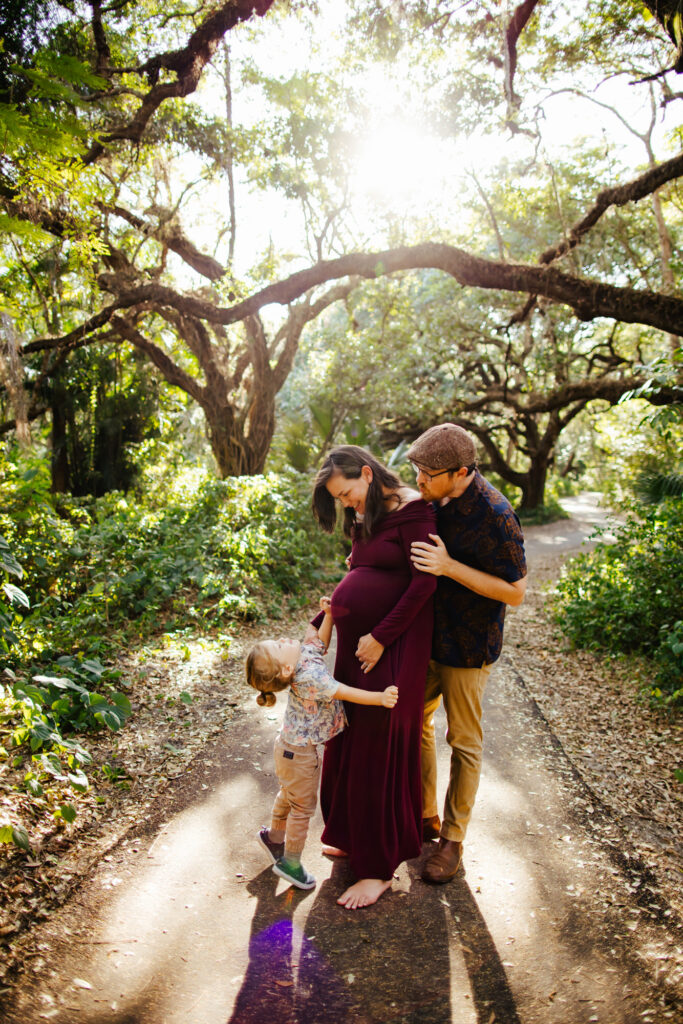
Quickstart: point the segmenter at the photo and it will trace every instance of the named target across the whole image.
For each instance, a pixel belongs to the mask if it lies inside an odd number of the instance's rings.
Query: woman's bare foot
[[[332,846],[327,845],[323,845],[322,850],[323,854],[330,857],[343,858],[347,858],[349,853],[339,848]]]
[[[369,906],[375,903],[384,892],[391,887],[392,880],[385,881],[380,879],[361,879],[345,891],[336,902],[348,909],[357,909]]]

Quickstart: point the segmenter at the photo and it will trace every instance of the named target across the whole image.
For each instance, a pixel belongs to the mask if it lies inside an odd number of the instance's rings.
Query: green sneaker
[[[280,857],[273,866],[272,870],[275,874],[289,882],[296,887],[305,890],[309,890],[316,886],[316,879],[300,864],[294,864],[286,860],[285,857]]]

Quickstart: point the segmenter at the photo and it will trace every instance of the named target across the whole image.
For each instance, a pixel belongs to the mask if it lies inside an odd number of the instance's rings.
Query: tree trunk
[[[233,409],[227,405],[205,405],[204,410],[212,452],[216,460],[220,477],[224,479],[230,476],[257,475],[263,471],[275,429],[274,397],[270,403],[260,402],[256,425],[251,428],[240,419],[235,417]]]
[[[517,423],[522,433],[517,435],[513,451],[523,451],[529,461],[529,466],[526,470],[513,468],[511,461],[504,458],[492,436],[486,429],[471,421],[463,419],[455,419],[459,424],[476,436],[483,446],[492,470],[497,473],[507,482],[519,488],[523,494],[518,508],[522,511],[531,511],[544,504],[544,494],[548,471],[552,461],[556,443],[562,428],[562,423],[559,410],[552,410],[542,432],[534,416],[521,415]],[[573,410],[570,419],[576,414]],[[582,406],[577,404],[576,411]]]
[[[231,429],[224,423],[211,423],[207,416],[208,432],[212,451],[217,463],[219,475],[222,479],[232,476],[257,475],[263,472],[264,467],[269,447],[269,443],[265,447],[252,445],[248,440],[241,436],[238,430]]]
[[[227,146],[225,157],[225,167],[228,184],[229,221],[230,223],[229,244],[227,267],[232,276],[236,236],[236,217],[234,171],[234,159],[232,135],[233,129],[233,106],[231,75],[230,44],[225,40],[223,44],[224,66],[223,74],[225,90],[226,118],[226,125],[228,133]]]
[[[65,399],[61,389],[56,388],[52,390],[51,404],[52,420],[51,443],[51,492],[56,493],[67,493],[70,489],[70,475],[67,444],[66,416]]]
[[[549,458],[546,453],[535,455],[529,468],[525,474],[525,480],[522,486],[522,499],[519,507],[519,511],[530,511],[536,509],[544,504],[544,494],[549,464]]]

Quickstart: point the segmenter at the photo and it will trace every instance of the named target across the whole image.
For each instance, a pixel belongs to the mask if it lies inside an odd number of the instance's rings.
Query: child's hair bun
[[[259,691],[259,693],[256,699],[259,706],[266,707],[271,707],[276,704],[276,693]]]

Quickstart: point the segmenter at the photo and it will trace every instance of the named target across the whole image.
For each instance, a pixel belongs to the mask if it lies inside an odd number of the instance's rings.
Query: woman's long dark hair
[[[354,508],[345,508],[343,528],[345,536],[352,536],[355,528],[360,527],[362,539],[368,539],[387,513],[386,498],[383,488],[389,488],[399,505],[398,489],[403,485],[398,476],[380,462],[366,449],[353,445],[343,445],[330,450],[316,477],[312,500],[313,512],[324,531],[331,533],[334,529],[337,517],[336,502],[325,486],[331,477],[339,473],[347,479],[358,479],[365,465],[372,469],[373,477],[368,489],[362,521],[358,523]]]

